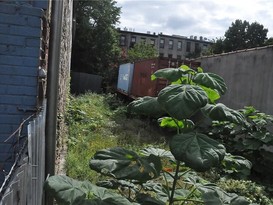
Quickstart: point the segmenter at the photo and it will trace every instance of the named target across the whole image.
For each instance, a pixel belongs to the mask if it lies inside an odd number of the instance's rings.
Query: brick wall
[[[6,141],[9,137],[19,126],[22,121],[34,113],[37,109],[38,81],[38,71],[40,63],[40,55],[41,33],[43,10],[39,8],[32,7],[31,4],[20,5],[16,4],[10,4],[7,2],[0,2],[0,185],[3,180],[5,173],[1,170],[9,171],[10,167],[13,163],[16,152],[20,145],[18,142],[18,137],[15,136]],[[26,128],[24,128],[21,134],[23,138],[26,133]]]

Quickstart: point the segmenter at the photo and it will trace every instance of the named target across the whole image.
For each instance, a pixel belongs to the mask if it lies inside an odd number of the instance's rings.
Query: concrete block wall
[[[245,106],[253,106],[262,112],[273,115],[273,108],[272,104],[273,100],[273,46],[272,46],[258,48],[240,51],[218,55],[200,58],[201,66],[205,71],[215,73],[223,77],[228,87],[228,91],[222,98],[221,102],[232,108],[237,109],[243,108]]]
[[[41,32],[43,11],[41,8],[34,7],[34,1],[30,1],[25,4],[12,4],[6,1],[0,3],[0,185],[3,180],[5,175],[3,171],[8,172],[13,162],[16,153],[16,149],[19,149],[17,141],[17,136],[6,141],[9,137],[19,126],[21,122],[36,111],[37,107],[38,83],[38,71],[40,63]],[[26,127],[24,127],[22,131],[22,135],[26,135]],[[45,7],[46,1],[41,1]]]

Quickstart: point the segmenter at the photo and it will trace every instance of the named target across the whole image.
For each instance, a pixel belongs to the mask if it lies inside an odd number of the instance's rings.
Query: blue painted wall
[[[11,3],[11,1],[5,1],[0,3],[0,186],[3,181],[5,175],[3,171],[8,172],[13,163],[16,153],[20,147],[17,135],[6,142],[6,139],[19,127],[20,123],[33,113],[35,111],[26,112],[26,110],[35,110],[37,106],[38,84],[38,70],[40,62],[40,52],[42,20],[43,12],[42,8],[46,8],[47,4],[47,1],[28,1],[17,3]],[[23,137],[27,134],[25,126],[22,132]]]

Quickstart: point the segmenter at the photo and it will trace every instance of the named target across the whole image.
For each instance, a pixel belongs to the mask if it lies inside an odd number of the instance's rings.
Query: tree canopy
[[[145,44],[145,42],[141,42],[136,44],[135,43],[134,47],[130,48],[128,51],[128,57],[127,61],[132,62],[139,60],[147,59],[152,58],[158,57],[158,55],[157,51],[153,45]]]
[[[116,6],[116,1],[112,0],[102,0],[98,1],[88,0],[79,0],[74,2],[74,16],[76,20],[76,27],[75,36],[73,41],[72,54],[72,70],[75,71],[104,75],[115,61],[120,53],[120,50],[118,44],[118,35],[114,26],[118,22],[120,15],[120,8]]]
[[[218,53],[234,51],[244,49],[252,48],[261,46],[265,45],[265,43],[267,39],[267,35],[268,29],[264,28],[264,26],[263,25],[256,22],[250,24],[248,21],[244,20],[245,21],[239,20],[238,19],[234,22],[233,22],[226,32],[224,38],[217,39],[215,44],[212,46],[213,53]]]

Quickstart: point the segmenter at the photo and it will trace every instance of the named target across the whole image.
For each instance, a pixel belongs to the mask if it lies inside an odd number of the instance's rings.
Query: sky
[[[226,31],[236,19],[246,20],[250,23],[257,22],[268,29],[267,37],[273,37],[273,0],[116,0],[117,6],[121,7],[120,23],[116,26],[123,30],[125,27],[136,32],[146,33],[148,31],[158,33],[162,32],[163,34],[172,35],[179,35],[188,37],[192,36],[202,36],[212,40],[212,39],[216,39],[224,36]]]

